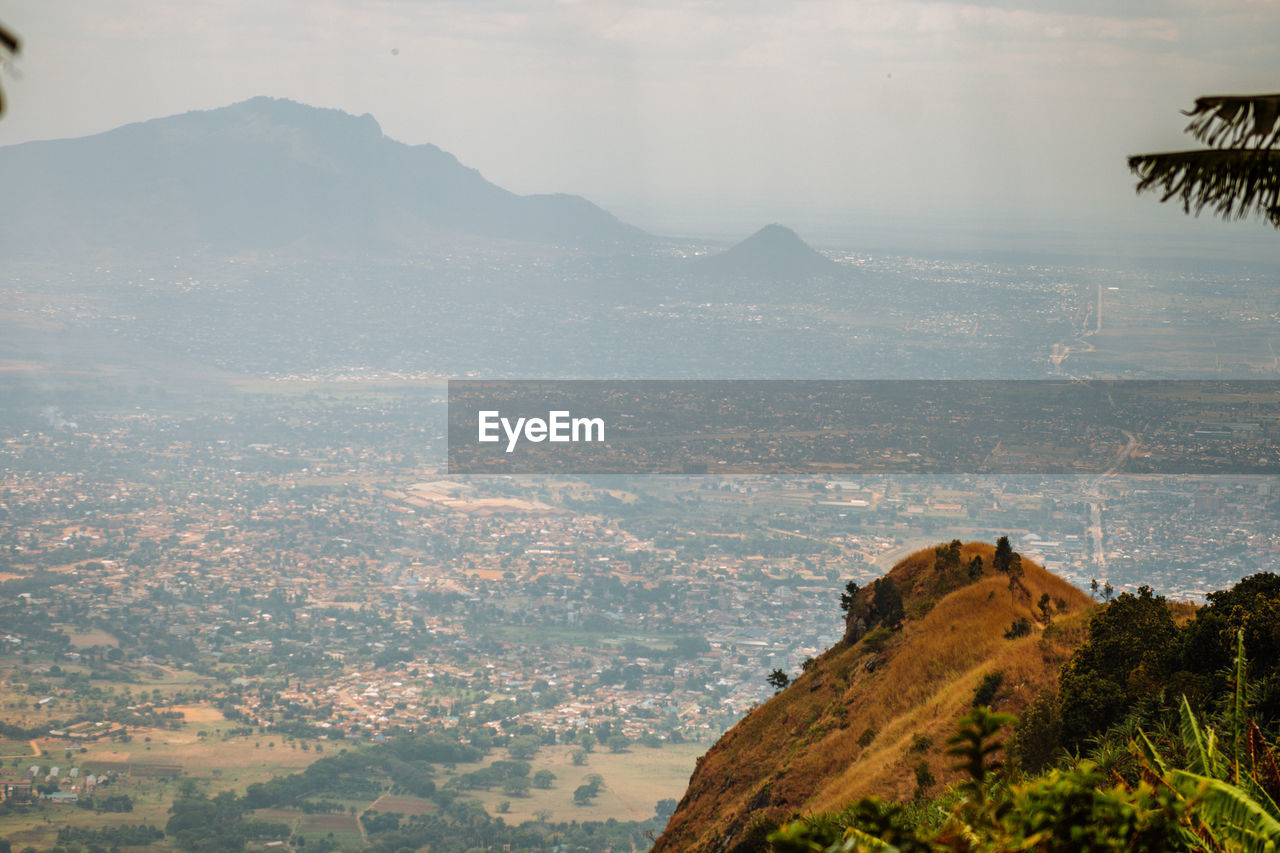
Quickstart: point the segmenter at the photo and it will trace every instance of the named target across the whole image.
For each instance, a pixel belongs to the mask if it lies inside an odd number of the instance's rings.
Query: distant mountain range
[[[497,186],[434,145],[408,145],[385,137],[375,119],[264,96],[229,106],[146,121],[84,138],[26,143],[0,148],[0,180],[6,207],[0,247],[7,255],[111,250],[156,252],[269,250],[293,247],[306,250],[402,251],[461,235],[555,244],[596,250],[643,245],[650,237],[581,197],[561,194],[520,196]]]

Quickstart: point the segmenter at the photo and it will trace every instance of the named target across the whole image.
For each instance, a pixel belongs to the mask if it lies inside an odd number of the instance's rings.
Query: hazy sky
[[[1261,0],[989,2],[762,2],[515,2],[511,0],[91,0],[9,0],[0,5],[0,19],[25,39],[25,53],[3,79],[11,109],[0,123],[0,144],[93,133],[135,120],[215,107],[263,93],[374,116],[393,139],[436,143],[495,182],[518,192],[566,191],[583,194],[637,224],[662,232],[726,235],[753,223],[781,220],[820,231],[822,223],[1040,229],[1140,226],[1173,233],[1216,234],[1214,223],[1186,224],[1176,211],[1133,196],[1125,154],[1187,145],[1180,113],[1199,93],[1280,91],[1280,3]]]

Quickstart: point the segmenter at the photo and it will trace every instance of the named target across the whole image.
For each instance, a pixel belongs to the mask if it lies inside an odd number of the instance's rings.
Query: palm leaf
[[[876,853],[899,853],[899,848],[875,836],[855,827],[847,827],[842,841],[837,849],[842,853],[863,853],[863,851],[876,851]]]
[[[1210,147],[1229,148],[1251,147],[1258,148],[1273,147],[1280,139],[1280,130],[1277,126],[1280,115],[1280,94],[1247,96],[1231,95],[1214,95],[1197,98],[1193,109],[1186,113],[1193,119],[1185,130]]]
[[[20,41],[17,36],[8,30],[2,25],[0,25],[0,49],[13,55],[20,54]]]
[[[1240,788],[1265,811],[1278,821],[1280,821],[1280,808],[1265,789],[1252,777],[1244,774]]]
[[[1246,712],[1246,661],[1244,647],[1244,628],[1237,630],[1237,646],[1234,673],[1235,678],[1232,720],[1232,749],[1233,781],[1240,785],[1240,768]]]
[[[1138,736],[1134,741],[1141,754],[1160,777],[1167,777],[1168,769],[1159,753],[1144,731],[1139,730]]]
[[[1128,166],[1138,177],[1137,191],[1159,190],[1162,194],[1161,202],[1178,199],[1187,213],[1199,213],[1206,208],[1224,218],[1243,218],[1253,213],[1264,215],[1275,227],[1280,227],[1280,151],[1236,148],[1168,152],[1130,156]]]
[[[1262,732],[1254,721],[1250,720],[1246,731],[1247,747],[1250,760],[1251,773],[1256,782],[1264,789],[1273,800],[1280,800],[1280,772],[1275,751],[1266,742]]]
[[[1218,755],[1216,745],[1216,738],[1212,729],[1206,730],[1202,729],[1193,712],[1185,695],[1183,695],[1180,710],[1181,734],[1188,757],[1189,768],[1191,772],[1217,778],[1220,776]]]
[[[6,53],[13,56],[17,56],[20,52],[20,42],[17,36],[10,32],[2,25],[0,25],[0,67],[4,62]],[[0,114],[4,114],[5,104],[3,90],[0,88]]]
[[[1280,848],[1280,821],[1241,789],[1221,780],[1191,772],[1175,769],[1170,772],[1170,778],[1189,798],[1193,796],[1198,803],[1198,816],[1213,832],[1216,838],[1231,849],[1238,849],[1245,853],[1273,853]]]

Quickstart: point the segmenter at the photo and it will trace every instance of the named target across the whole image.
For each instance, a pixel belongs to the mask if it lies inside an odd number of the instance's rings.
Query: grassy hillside
[[[1011,585],[1009,575],[993,570],[993,547],[971,542],[961,548],[962,566],[978,555],[986,568],[977,579],[946,577],[935,566],[934,549],[920,551],[901,561],[889,574],[902,594],[907,617],[898,631],[874,630],[852,644],[843,643],[827,652],[785,690],[749,714],[700,759],[686,794],[653,851],[729,851],[755,820],[786,820],[796,814],[834,809],[864,794],[908,800],[917,787],[916,769],[925,761],[935,781],[930,792],[956,777],[943,751],[956,719],[966,713],[986,675],[998,672],[1003,676],[991,706],[1016,713],[1028,705],[1042,687],[1056,680],[1058,668],[1083,637],[1090,598],[1036,564],[1024,561],[1022,583]],[[1030,634],[1012,640],[1005,634],[1019,618],[1030,621]],[[1037,604],[1047,592],[1055,612],[1047,618]]]

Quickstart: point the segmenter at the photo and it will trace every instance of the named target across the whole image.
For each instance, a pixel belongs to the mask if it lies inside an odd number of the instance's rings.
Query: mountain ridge
[[[813,662],[792,684],[748,714],[699,760],[685,795],[653,849],[654,853],[724,853],[745,842],[758,826],[775,825],[799,814],[836,810],[858,796],[872,794],[888,798],[908,799],[916,780],[914,769],[923,761],[942,785],[958,778],[943,750],[955,720],[969,708],[985,678],[999,671],[1002,681],[989,702],[999,710],[1021,711],[1056,677],[1059,665],[1077,645],[1091,600],[1076,588],[1028,560],[1021,561],[1022,576],[1017,582],[992,567],[996,551],[984,543],[967,543],[958,550],[960,571],[976,556],[983,560],[982,574],[974,580],[940,580],[934,548],[914,553],[897,564],[888,576],[902,591],[905,619],[901,631],[859,629]],[[1034,602],[1047,592],[1057,612],[1046,626]],[[850,618],[870,603],[875,591],[870,586],[858,592]],[[1007,629],[1023,618],[1033,627],[1026,636],[1006,638]]]
[[[787,283],[834,277],[842,272],[840,266],[805,243],[794,230],[777,223],[770,223],[719,254],[698,257],[693,262],[695,269],[704,275],[718,278]]]
[[[412,250],[431,235],[444,232],[599,250],[643,244],[651,238],[583,198],[564,194],[517,195],[496,185],[434,144],[409,145],[386,137],[374,117],[261,96],[227,106],[136,122],[86,137],[28,142],[0,148],[0,179],[10,200],[10,221],[0,236],[0,244],[9,254],[23,249],[48,252],[120,250],[183,251],[206,248],[223,251],[279,249],[310,242],[369,251]]]

